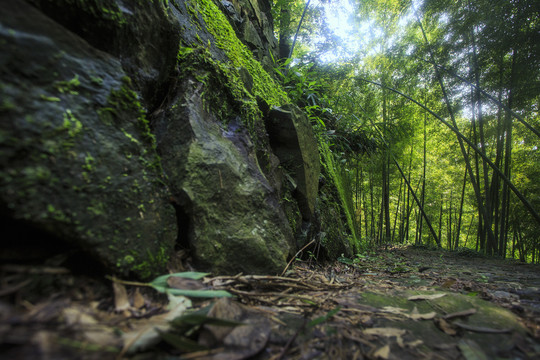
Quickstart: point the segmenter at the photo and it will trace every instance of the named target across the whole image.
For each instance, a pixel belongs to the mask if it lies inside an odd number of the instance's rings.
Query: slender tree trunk
[[[472,44],[472,53],[474,77],[475,77],[476,90],[474,96],[474,103],[476,104],[478,119],[478,125],[480,140],[480,150],[485,157],[487,156],[483,114],[482,105],[482,98],[479,90],[480,86],[480,71],[477,56],[476,36],[473,28],[470,35]],[[489,167],[486,161],[482,160],[482,167],[485,203],[484,226],[487,235],[486,252],[489,254],[494,254],[497,249],[497,241],[496,234],[493,234],[492,229],[492,212],[489,182]],[[480,182],[478,184],[480,187]]]
[[[502,204],[500,237],[501,245],[501,252],[499,255],[505,255],[502,252],[506,247],[507,237],[507,220],[509,205],[509,199],[510,191],[507,183],[505,182],[502,189]],[[505,131],[506,135],[505,146],[504,174],[509,180],[511,177],[512,140],[512,118],[508,113],[505,118]],[[510,89],[508,96],[508,107],[511,109],[513,105],[513,93],[512,91],[515,74],[516,68],[515,70],[516,63],[517,51],[514,50],[512,56],[512,64],[509,89]]]
[[[369,239],[368,228],[368,215],[366,197],[366,191],[362,191],[361,195],[362,199],[362,202],[364,210],[363,212],[364,216],[364,220],[365,238],[366,240]],[[363,170],[361,167],[360,172],[361,183],[364,184],[364,175]]]
[[[423,168],[422,179],[421,202],[421,206],[424,207],[425,205],[425,200],[426,178],[427,154],[427,136],[426,132],[427,122],[427,116],[428,116],[427,112],[424,112],[423,140]],[[418,240],[417,245],[421,244],[422,240],[423,217],[419,217],[417,233],[418,235]]]
[[[438,238],[441,239],[442,237],[442,221],[443,215],[444,199],[442,194],[441,197],[440,209],[439,220],[439,227]]]
[[[402,242],[408,240],[409,217],[410,212],[409,207],[409,199],[410,193],[407,187],[404,187],[404,201],[402,222],[404,230],[404,233],[401,238]],[[411,180],[412,166],[414,150],[414,144],[411,144],[411,149],[409,165],[408,174],[408,178],[409,184]]]
[[[395,243],[395,231],[397,224],[397,220],[399,216],[399,212],[401,204],[402,195],[403,179],[400,181],[400,185],[398,193],[398,198],[396,206],[394,221],[392,228],[391,243]]]
[[[500,229],[504,228],[502,222],[506,221],[503,219],[504,213],[500,207],[505,206],[501,202],[501,184],[500,177],[493,174],[490,190],[493,200],[492,207],[493,211],[494,227],[498,233],[499,241],[499,249],[503,248],[502,243],[504,237]],[[504,155],[505,129],[503,109],[499,106],[497,113],[496,142],[496,152],[495,165],[501,169]],[[500,90],[498,94],[498,98],[499,104],[502,100],[503,91],[504,85],[504,57],[500,56],[499,65],[499,86]]]
[[[288,58],[291,58],[292,56],[299,32],[305,16],[311,0],[307,0],[307,1],[302,14],[295,33],[293,42],[288,55]]]
[[[448,202],[447,210],[448,214],[447,229],[447,246],[449,250],[452,250],[452,246],[453,242],[452,237],[452,227],[453,207],[453,191],[451,190],[450,194],[450,198]]]
[[[370,186],[370,193],[371,213],[371,218],[370,237],[371,241],[375,241],[375,215],[374,198],[373,177],[372,173],[371,173],[369,178]]]
[[[465,173],[464,175],[462,189],[460,201],[459,212],[456,229],[455,244],[454,248],[457,249],[459,248],[459,243],[461,230],[461,226],[463,211],[464,204],[465,194],[467,179],[467,168],[465,168]]]
[[[470,232],[472,228],[474,217],[474,213],[471,217],[471,219],[467,232],[465,240],[463,247],[466,248],[468,239],[470,234]]]
[[[512,259],[515,259],[516,245],[516,241],[517,233],[515,225],[513,228],[512,245]]]
[[[361,188],[361,187],[363,183],[359,177],[359,160],[357,155],[356,160],[356,180],[355,185],[356,183],[355,192],[355,200],[356,205],[355,212],[355,217],[356,219],[356,214],[358,214],[357,226],[358,226],[358,235],[361,239],[362,233],[362,215],[363,211],[362,210],[361,195],[363,192]]]

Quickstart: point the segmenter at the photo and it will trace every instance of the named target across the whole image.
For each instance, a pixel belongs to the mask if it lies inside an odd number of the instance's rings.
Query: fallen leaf
[[[374,358],[383,359],[385,360],[389,358],[390,352],[390,346],[388,345],[386,345],[376,351],[375,352],[373,355]]]
[[[414,348],[423,344],[424,342],[422,340],[418,339],[418,340],[413,341],[405,344],[405,346],[410,348]]]
[[[167,280],[167,285],[171,288],[175,289],[196,290],[200,290],[205,289],[205,285],[199,280],[189,279],[176,276],[174,277],[169,277]]]
[[[74,328],[79,329],[82,336],[86,342],[104,347],[109,346],[119,346],[120,342],[112,328],[102,325],[90,314],[86,313],[86,309],[82,307],[74,307],[65,308],[62,313],[62,317],[69,328]]]
[[[392,307],[390,306],[386,306],[381,309],[385,312],[401,315],[408,317],[407,312],[409,311],[407,310],[402,308]]]
[[[143,322],[142,320],[135,324],[136,329],[132,331],[124,333],[122,337],[124,345],[121,355],[125,353],[132,354],[139,351],[145,350],[158,343],[161,339],[160,332],[167,332],[172,326],[170,322],[175,318],[182,315],[187,308],[191,307],[191,302],[188,298],[169,295],[169,305],[173,304],[172,308],[169,312],[152,317]]]
[[[452,313],[450,314],[445,315],[443,318],[446,320],[451,319],[457,317],[464,317],[472,315],[476,313],[478,311],[474,308],[473,308],[466,310]]]
[[[413,301],[420,300],[432,300],[440,298],[446,295],[445,293],[438,293],[440,294],[424,295],[416,295],[408,297],[407,300]]]
[[[137,309],[141,309],[145,304],[145,300],[141,293],[140,292],[139,288],[136,288],[133,297],[133,306]]]
[[[465,330],[481,333],[500,334],[512,332],[512,328],[498,329],[491,328],[485,327],[481,327],[464,324],[455,321],[454,325]]]
[[[435,313],[437,312],[431,312],[422,314],[418,312],[417,307],[415,306],[409,317],[414,320],[429,320],[434,319],[437,314]]]
[[[448,335],[453,336],[457,334],[457,330],[456,329],[453,325],[442,318],[435,318],[434,321],[435,325],[442,331]]]
[[[124,285],[116,282],[113,282],[114,299],[115,305],[115,311],[118,312],[122,312],[131,308],[126,289]]]
[[[388,327],[386,328],[372,328],[363,330],[363,333],[367,335],[373,335],[378,336],[391,337],[395,336],[398,337],[404,335],[406,332],[406,330],[397,328],[392,328]]]

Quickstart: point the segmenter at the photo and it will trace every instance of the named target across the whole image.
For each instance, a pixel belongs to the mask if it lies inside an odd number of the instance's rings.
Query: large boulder
[[[106,0],[23,0],[3,1],[0,16],[0,113],[0,224],[11,230],[19,229],[22,247],[63,248],[81,249],[106,267],[107,271],[147,278],[166,270],[166,263],[177,247],[188,247],[200,267],[217,272],[277,273],[295,251],[290,219],[285,216],[283,194],[288,193],[291,182],[282,187],[283,173],[271,147],[262,118],[263,107],[282,105],[290,101],[285,93],[269,74],[276,49],[268,0],[225,0],[220,4],[228,19],[212,0],[130,1]],[[298,187],[303,217],[309,218],[313,212],[311,171],[305,168],[287,175]],[[297,169],[291,161],[305,161],[305,155],[292,158],[281,157],[289,169]],[[3,247],[20,243],[13,237]],[[159,147],[155,141],[154,134],[159,136]]]
[[[277,193],[268,183],[257,163],[253,146],[249,134],[237,119],[225,125],[203,107],[203,86],[195,81],[185,78],[176,102],[156,122],[158,148],[162,156],[163,167],[168,177],[173,197],[178,207],[185,214],[180,233],[180,243],[194,250],[194,257],[199,266],[215,272],[232,274],[240,272],[255,273],[278,273],[285,267],[287,258],[294,252],[292,232],[279,204]]]
[[[286,105],[271,109],[265,120],[271,147],[285,169],[292,178],[291,182],[295,189],[294,193],[303,221],[311,221],[314,217],[317,197],[320,171],[320,161],[318,149],[318,144],[311,125],[306,115],[296,105]]]
[[[98,50],[23,1],[3,2],[0,17],[0,40],[3,50],[0,54],[0,112],[2,119],[0,126],[0,213],[5,224],[9,218],[20,227],[36,229],[34,235],[45,234],[64,243],[67,248],[75,246],[83,249],[111,270],[124,274],[132,273],[143,278],[165,270],[166,261],[174,246],[177,232],[174,210],[168,201],[154,139],[139,98],[118,59]],[[20,240],[9,237],[9,230],[4,229],[6,236],[2,246],[8,247]],[[52,244],[40,244],[46,248]]]

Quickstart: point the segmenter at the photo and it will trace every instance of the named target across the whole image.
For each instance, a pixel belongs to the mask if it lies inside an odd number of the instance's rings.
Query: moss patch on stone
[[[216,5],[210,0],[193,0],[185,3],[195,25],[198,26],[200,21],[204,22],[207,30],[212,34],[215,45],[223,51],[229,59],[231,63],[219,63],[213,59],[209,52],[204,54],[204,59],[198,59],[208,65],[212,65],[220,75],[224,76],[231,94],[236,100],[256,105],[255,97],[260,97],[271,105],[279,106],[290,102],[286,93],[263,68],[250,51],[238,38],[226,17]],[[184,61],[191,52],[184,47],[180,49],[179,59],[182,64],[188,64]],[[247,80],[245,76],[240,76],[241,72],[247,73],[251,79]],[[206,43],[197,45],[204,47]],[[246,91],[246,86],[251,89]]]

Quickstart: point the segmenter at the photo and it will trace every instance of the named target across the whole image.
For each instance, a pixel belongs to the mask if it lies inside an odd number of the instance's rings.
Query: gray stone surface
[[[293,105],[287,105],[280,108],[274,107],[269,113],[266,119],[266,126],[270,139],[271,147],[283,166],[291,175],[294,180],[293,182],[296,186],[295,196],[304,220],[311,220],[314,214],[317,195],[320,170],[320,161],[317,140],[315,137],[309,120],[299,108]]]
[[[23,1],[4,4],[0,16],[0,39],[3,49],[0,56],[0,96],[2,100],[0,130],[0,207],[2,216],[21,221],[22,226],[32,227],[88,252],[108,268],[123,274],[133,273],[142,278],[163,270],[176,238],[176,221],[173,207],[169,204],[153,140],[142,107],[129,79],[117,59],[94,48]],[[13,240],[7,235],[4,246]]]
[[[287,258],[294,252],[292,232],[280,206],[276,192],[268,183],[258,166],[254,153],[254,147],[246,130],[236,120],[225,126],[204,109],[201,94],[202,90],[194,81],[187,79],[175,104],[156,123],[158,145],[174,198],[178,206],[185,210],[188,221],[181,230],[181,242],[193,249],[196,262],[204,268],[217,273],[278,273],[285,267]]]

